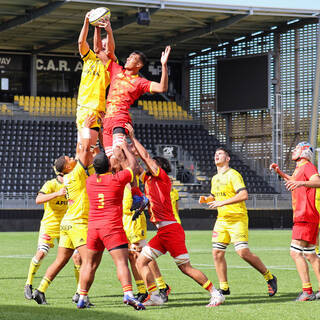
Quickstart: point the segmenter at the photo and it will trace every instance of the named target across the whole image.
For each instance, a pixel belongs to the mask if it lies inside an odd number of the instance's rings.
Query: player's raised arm
[[[83,56],[87,54],[90,49],[89,45],[87,41],[88,32],[89,28],[89,18],[91,10],[86,15],[84,21],[83,26],[80,33],[78,40],[78,47],[80,55]]]
[[[98,25],[95,29],[94,40],[95,48],[95,52],[98,54],[104,53],[108,59],[112,59],[113,61],[117,61],[115,54],[115,43],[111,26],[111,22],[108,20],[103,20],[98,23]],[[107,33],[107,37],[101,41],[101,28],[104,28]],[[103,57],[104,61],[106,58],[104,57]]]
[[[48,194],[44,194],[46,193],[39,192],[36,198],[36,204],[41,204],[49,201],[57,197],[62,196],[66,194],[66,189],[64,186],[63,188],[55,192]]]
[[[162,93],[167,91],[168,89],[168,73],[167,62],[171,51],[171,47],[169,46],[168,45],[163,53],[162,51],[161,61],[160,59],[162,66],[162,71],[160,83],[156,82],[152,82],[150,87],[153,94],[154,93]]]
[[[134,176],[136,176],[139,172],[139,165],[136,159],[136,158],[133,153],[129,150],[128,145],[126,141],[125,140],[121,146],[121,147],[126,157],[126,162],[129,168],[131,168],[133,172]]]
[[[90,154],[90,140],[91,136],[90,132],[90,128],[95,121],[95,116],[93,113],[92,115],[86,117],[84,124],[84,128],[82,130],[82,136],[80,142],[81,146],[79,148],[77,157],[81,162],[84,166],[88,166],[89,162]]]
[[[272,172],[272,170],[275,172],[281,177],[285,180],[291,180],[292,178],[292,176],[290,176],[282,171],[280,169],[278,165],[279,164],[273,163],[272,163],[269,168]]]
[[[147,151],[139,141],[135,138],[134,134],[134,130],[132,126],[128,123],[124,126],[128,131],[128,133],[140,157],[146,165],[148,169],[151,173],[153,175],[157,175],[159,168],[158,164],[157,163],[154,159],[152,159]]]

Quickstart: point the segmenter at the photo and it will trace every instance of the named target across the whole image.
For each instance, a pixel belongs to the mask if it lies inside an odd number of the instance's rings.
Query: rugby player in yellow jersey
[[[171,201],[172,205],[173,212],[176,219],[179,224],[181,224],[181,220],[179,216],[179,205],[178,203],[179,199],[179,195],[178,190],[173,187],[172,188],[170,194]]]
[[[92,161],[92,154],[90,151],[90,128],[95,119],[95,115],[87,116],[84,125],[85,125],[81,141],[81,147],[77,156],[78,160],[64,156],[58,158],[55,164],[57,171],[64,174],[64,183],[66,190],[66,197],[68,201],[68,208],[60,224],[60,237],[58,251],[56,259],[48,268],[39,286],[33,293],[33,299],[39,304],[47,304],[45,297],[45,292],[53,280],[70,259],[75,249],[79,252],[82,261],[85,261],[87,252],[86,245],[87,229],[89,205],[86,189],[86,180],[90,172],[93,173],[89,165]]]
[[[132,218],[135,212],[136,211],[131,210],[133,202],[133,199],[131,189],[131,185],[127,184],[124,191],[123,202],[123,226],[129,242],[129,260],[138,291],[137,298],[142,303],[147,301],[148,293],[144,282],[136,265],[136,262],[142,249],[147,243],[146,239],[147,235],[147,224],[145,214],[142,212],[133,222]],[[159,269],[157,262],[154,260],[148,265],[153,275],[161,296],[165,302],[168,301],[168,296],[170,293],[171,289],[165,282]],[[137,185],[139,185],[139,179],[137,179]]]
[[[59,240],[60,227],[60,223],[67,209],[67,200],[65,196],[66,190],[63,184],[63,175],[57,175],[57,177],[48,181],[43,185],[38,193],[36,200],[36,204],[44,204],[44,214],[40,226],[38,243],[38,247],[35,255],[31,260],[29,268],[28,275],[24,290],[25,299],[32,300],[32,285],[34,277],[40,266],[42,261],[48,253],[49,249],[54,247],[54,241],[55,239]]]
[[[248,219],[247,210],[245,202],[248,198],[248,193],[240,173],[229,167],[230,155],[226,148],[220,147],[215,151],[215,164],[217,168],[217,174],[213,176],[211,183],[211,193],[210,197],[200,196],[199,203],[207,203],[211,209],[218,209],[218,216],[213,231],[212,236],[213,248],[212,253],[217,275],[220,283],[220,287],[219,291],[224,295],[230,294],[229,284],[227,278],[227,265],[225,257],[225,252],[228,246],[232,241],[236,252],[239,256],[263,275],[268,285],[269,296],[275,295],[277,291],[277,278],[268,270],[259,257],[253,254],[248,247]]]
[[[95,114],[95,120],[90,129],[91,133],[90,144],[91,146],[96,144],[100,128],[100,118],[104,116],[106,105],[106,90],[110,82],[109,72],[106,70],[111,60],[106,56],[108,52],[114,52],[115,45],[111,27],[110,21],[106,21],[99,24],[99,26],[95,28],[94,47],[94,51],[91,50],[87,41],[89,26],[89,22],[90,12],[88,12],[85,17],[82,29],[79,36],[78,43],[79,52],[83,60],[83,68],[78,93],[76,122],[78,130],[78,144],[80,142],[84,121],[88,114]],[[100,34],[100,27],[103,27],[107,33],[107,38],[101,41]]]

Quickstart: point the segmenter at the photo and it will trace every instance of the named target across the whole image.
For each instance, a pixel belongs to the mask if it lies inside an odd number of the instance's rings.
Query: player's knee
[[[146,265],[152,260],[154,260],[163,254],[159,251],[147,245],[148,246],[143,247],[143,248],[137,262],[139,266],[142,265]]]
[[[305,247],[303,250],[304,255],[309,262],[313,262],[316,259],[318,259],[317,254],[316,256],[315,246],[311,246],[313,247]]]
[[[291,243],[290,248],[290,256],[294,259],[295,259],[300,256],[304,256],[303,255],[304,248],[301,246],[297,244],[293,243]]]
[[[188,253],[184,253],[186,254],[182,254],[178,256],[174,257],[174,260],[177,266],[181,269],[180,266],[184,268],[188,268],[190,266],[191,268],[190,261],[190,257]]]
[[[213,259],[215,260],[219,260],[224,258],[227,247],[227,245],[220,243],[213,243],[212,250]]]
[[[42,243],[38,245],[38,251],[37,258],[40,260],[44,258],[48,253],[50,248],[50,245],[46,243]]]

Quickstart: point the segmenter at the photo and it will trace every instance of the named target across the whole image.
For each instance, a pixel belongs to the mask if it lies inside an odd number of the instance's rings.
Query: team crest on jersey
[[[216,238],[217,236],[218,238],[218,232],[214,231],[212,233],[212,237]]]

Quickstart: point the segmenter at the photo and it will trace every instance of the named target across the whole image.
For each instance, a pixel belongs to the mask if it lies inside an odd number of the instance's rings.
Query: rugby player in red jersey
[[[168,251],[181,271],[190,277],[210,293],[211,297],[208,307],[212,307],[220,305],[225,299],[223,295],[216,290],[212,283],[200,270],[196,269],[191,266],[190,259],[185,243],[185,234],[183,228],[176,220],[174,216],[170,195],[171,189],[171,181],[168,175],[171,170],[170,162],[167,159],[160,157],[151,158],[146,150],[134,136],[134,131],[131,125],[127,122],[126,127],[140,157],[144,162],[149,170],[142,175],[142,179],[145,184],[145,192],[150,202],[149,208],[150,220],[158,229],[157,233],[142,250],[137,262],[141,274],[145,282],[149,286],[151,281],[151,274],[148,265],[151,261],[166,253]],[[150,299],[143,304],[145,305],[158,305],[163,303],[159,297],[151,295]]]
[[[146,308],[133,296],[130,272],[128,266],[128,241],[123,227],[122,218],[123,213],[122,202],[124,190],[126,184],[132,182],[138,171],[139,166],[133,154],[128,149],[125,141],[121,147],[125,155],[125,159],[128,163],[128,167],[115,174],[112,174],[109,160],[104,153],[98,154],[93,161],[93,165],[96,173],[87,179],[86,184],[90,207],[88,223],[87,246],[87,258],[80,271],[80,297],[76,307],[81,308],[88,307],[86,303],[88,292],[93,282],[96,270],[100,263],[105,248],[108,250],[116,266],[118,278],[122,286],[124,294],[123,302],[134,307],[137,310],[142,310]]]
[[[294,261],[302,283],[302,291],[296,299],[296,301],[307,301],[320,299],[320,291],[314,294],[312,288],[307,260],[310,262],[317,278],[320,289],[320,259],[316,256],[315,247],[317,242],[319,229],[319,198],[320,178],[317,168],[311,162],[313,154],[313,147],[307,142],[301,142],[295,148],[292,153],[292,160],[296,162],[296,167],[291,177],[280,170],[277,164],[271,164],[270,169],[273,170],[286,180],[286,186],[292,193],[293,220],[292,239],[290,250],[291,257]]]
[[[115,148],[122,143],[127,133],[124,126],[127,122],[132,123],[129,111],[131,105],[143,94],[147,92],[154,93],[161,93],[167,91],[168,87],[168,76],[167,63],[171,49],[171,47],[167,46],[161,57],[162,71],[160,83],[148,80],[139,76],[138,74],[140,70],[146,63],[146,57],[142,52],[136,51],[130,54],[126,61],[124,68],[115,62],[114,52],[109,52],[109,57],[112,59],[108,66],[108,70],[111,82],[106,104],[106,113],[103,122],[103,142],[106,154],[110,158]]]

